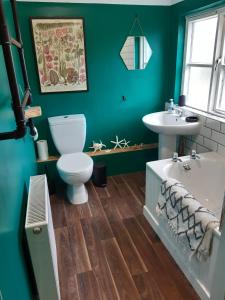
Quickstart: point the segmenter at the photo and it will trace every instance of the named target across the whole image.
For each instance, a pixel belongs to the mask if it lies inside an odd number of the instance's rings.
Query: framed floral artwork
[[[34,45],[36,56],[37,66],[41,93],[72,92],[79,92],[88,90],[86,61],[84,27],[84,22],[82,18],[71,19],[55,18],[31,18],[31,28],[33,35]]]

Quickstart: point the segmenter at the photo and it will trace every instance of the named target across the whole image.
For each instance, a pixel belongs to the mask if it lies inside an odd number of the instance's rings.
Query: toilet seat
[[[78,153],[65,154],[61,156],[57,163],[57,168],[62,172],[68,174],[66,175],[72,174],[70,175],[77,174],[87,171],[91,168],[93,167],[93,160],[86,154],[82,152],[76,152]]]

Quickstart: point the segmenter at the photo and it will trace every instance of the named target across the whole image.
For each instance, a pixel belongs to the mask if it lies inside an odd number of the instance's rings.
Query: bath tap
[[[176,152],[173,153],[172,161],[175,162],[179,162],[177,161],[182,162],[182,160],[178,157],[178,153]]]
[[[196,152],[196,150],[192,150],[191,153],[190,158],[193,159],[200,159],[200,157]]]

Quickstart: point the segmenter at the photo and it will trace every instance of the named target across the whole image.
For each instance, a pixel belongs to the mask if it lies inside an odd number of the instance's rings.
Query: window
[[[209,14],[196,17],[188,17],[187,20],[185,45],[184,60],[182,86],[182,94],[186,95],[186,105],[199,110],[225,116],[225,10],[220,10]]]

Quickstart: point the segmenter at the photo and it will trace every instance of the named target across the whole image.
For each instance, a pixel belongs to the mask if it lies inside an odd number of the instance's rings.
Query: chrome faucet
[[[177,161],[182,162],[182,160],[178,157],[178,153],[176,152],[173,153],[172,161],[175,162],[179,162]]]
[[[196,152],[196,150],[192,150],[191,153],[190,158],[193,159],[200,159],[200,157]]]
[[[175,115],[176,113],[179,117],[183,117],[184,116],[184,112],[182,108],[180,108],[177,104],[176,106],[175,104],[174,109]]]

